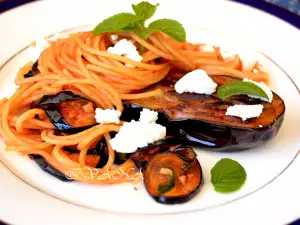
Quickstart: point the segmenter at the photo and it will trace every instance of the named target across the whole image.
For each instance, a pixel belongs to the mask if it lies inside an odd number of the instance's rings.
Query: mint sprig
[[[216,192],[226,193],[233,192],[239,190],[244,183],[246,179],[247,175],[245,169],[236,161],[228,158],[224,158],[220,160],[219,160],[211,170],[211,182],[213,185]]]
[[[260,97],[264,98],[269,99],[268,96],[264,90],[255,84],[251,82],[241,81],[234,81],[223,85],[218,88],[217,93],[220,99],[221,98],[223,100],[229,97],[236,95],[248,95]]]
[[[172,38],[183,43],[186,39],[186,33],[183,27],[178,21],[169,19],[161,19],[151,22],[147,28],[144,23],[154,15],[159,4],[153,5],[147,2],[141,2],[136,5],[132,5],[132,8],[135,14],[129,13],[120,13],[110,17],[104,20],[96,26],[92,32],[93,35],[98,35],[107,32],[111,32],[130,31],[134,32],[138,35],[145,40],[150,36],[152,32],[157,31],[163,32]]]

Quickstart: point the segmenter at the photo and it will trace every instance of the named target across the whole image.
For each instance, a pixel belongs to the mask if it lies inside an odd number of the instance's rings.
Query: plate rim
[[[188,219],[200,219],[205,224],[219,224],[220,222],[227,224],[250,224],[259,223],[285,224],[295,219],[299,218],[300,211],[295,209],[298,204],[295,194],[298,193],[299,184],[293,182],[295,185],[285,197],[278,196],[285,205],[276,206],[269,201],[272,200],[272,194],[283,189],[285,182],[289,182],[300,169],[300,157],[298,156],[295,163],[278,179],[275,180],[273,184],[257,193],[244,200],[202,213],[198,212],[170,216],[164,215],[150,217],[128,216],[113,214],[92,210],[85,209],[81,207],[74,206],[50,197],[43,192],[37,191],[10,174],[0,161],[0,172],[10,180],[4,185],[4,189],[8,187],[9,191],[2,194],[0,184],[0,195],[10,203],[15,191],[19,190],[18,185],[28,191],[28,195],[21,198],[23,202],[15,206],[14,202],[6,208],[0,211],[0,216],[2,220],[14,224],[39,225],[39,220],[42,220],[45,225],[51,225],[61,219],[65,220],[66,224],[72,223],[74,225],[82,225],[81,220],[89,221],[89,224],[99,224],[99,219],[106,224],[119,224],[124,221],[133,224],[138,224],[153,225],[153,222],[161,224],[163,220],[167,219],[175,224],[180,224]],[[287,34],[299,37],[300,32],[296,29],[282,20],[255,8],[234,2],[224,1],[222,5],[231,9],[241,9],[245,11],[246,15],[253,16],[257,15],[264,19],[269,19],[270,24],[287,30]],[[296,61],[292,57],[286,62],[283,58],[279,56],[277,50],[270,53],[269,45],[266,52],[275,57],[278,62],[291,74],[296,84],[300,85],[300,79],[293,75],[298,72],[300,68],[296,66]],[[24,199],[35,204],[30,206],[41,213],[33,218],[24,213],[31,211],[26,209],[16,217],[14,213],[15,209],[22,209],[28,205],[24,203]],[[29,8],[42,2],[46,5],[53,4],[44,0],[35,2],[29,7],[18,7],[18,13],[28,15]],[[9,10],[9,13],[3,13],[0,17],[0,21],[9,17],[12,13],[16,15],[15,10]],[[1,62],[5,61],[9,55],[10,55],[21,47],[27,45],[24,42],[22,45],[2,57]],[[245,20],[246,24],[251,25],[255,25],[251,20]],[[238,212],[233,218],[230,214],[231,210]],[[290,43],[294,45],[298,42],[293,37]],[[234,36],[246,37],[237,31]],[[254,207],[260,197],[261,203],[258,207]],[[266,43],[266,39],[261,42],[255,42],[255,46],[261,43]],[[265,211],[263,207],[270,207],[271,210]],[[252,217],[247,212],[248,210],[252,210]],[[49,213],[56,213],[56,217],[51,216]],[[42,204],[39,209],[36,204]],[[272,26],[270,32],[275,30]],[[288,209],[282,213],[283,208]],[[260,31],[256,27],[254,31]],[[275,39],[280,40],[277,36]],[[283,53],[287,53],[284,49]]]
[[[196,212],[200,212],[215,209],[239,201],[256,193],[263,189],[272,183],[286,171],[292,165],[295,160],[300,154],[300,148],[299,148],[290,162],[274,177],[266,183],[258,188],[246,194],[231,200],[215,205],[210,206],[200,209],[191,209],[179,211],[172,212],[158,213],[145,213],[125,212],[94,208],[94,207],[81,204],[55,196],[55,195],[48,192],[44,191],[40,188],[32,184],[20,175],[19,175],[12,169],[1,159],[0,162],[7,170],[24,183],[28,185],[38,191],[50,197],[55,199],[72,205],[91,210],[98,212],[115,213],[123,215],[145,215],[154,216],[169,215],[189,213]],[[276,67],[282,71],[282,72],[289,80],[296,89],[300,97],[300,88],[288,73],[273,59],[265,53],[259,50],[251,48],[251,50],[261,55],[273,63]],[[82,25],[65,29],[46,35],[44,38],[46,40],[56,36],[58,34],[66,33],[86,28],[95,24],[85,24],[87,25]],[[0,71],[8,64],[19,55],[30,48],[32,44],[30,43],[24,47],[19,50],[3,62],[0,66]],[[234,36],[232,37],[225,33],[212,29],[199,26],[192,26],[188,28],[193,27],[200,30],[208,31],[215,34],[222,36],[226,36],[230,39],[235,38]],[[28,4],[35,3],[36,2],[32,2]],[[236,39],[241,41],[238,37]]]

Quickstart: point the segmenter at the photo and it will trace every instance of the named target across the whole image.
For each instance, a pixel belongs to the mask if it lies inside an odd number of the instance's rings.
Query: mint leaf
[[[151,35],[152,32],[153,31],[147,28],[143,28],[145,29],[140,29],[136,30],[136,34],[138,34],[142,39],[147,40],[150,35]]]
[[[165,183],[159,184],[158,189],[159,194],[162,194],[167,192],[171,190],[175,185],[175,173],[173,169],[174,168],[168,167],[171,171],[172,169],[172,175],[170,177]]]
[[[211,170],[211,182],[213,185],[216,192],[227,193],[236,191],[241,188],[245,181],[247,176],[246,173],[245,169],[236,161],[228,158],[223,158],[217,162]]]
[[[218,88],[217,93],[219,97],[223,100],[231,96],[236,95],[250,95],[264,98],[269,99],[267,94],[266,94],[264,90],[255,84],[250,82],[244,81],[234,81],[223,85]]]
[[[178,22],[174,20],[170,19],[158,19],[160,20],[153,21],[153,22],[149,24],[148,28],[152,30],[160,31],[166,34],[172,38],[178,41],[183,42],[186,40],[186,35],[185,30],[182,25]]]
[[[136,5],[133,4],[132,7],[137,17],[144,20],[144,21],[151,18],[155,13],[156,12],[156,8],[160,5],[159,4],[153,5],[148,2],[141,2]]]
[[[131,13],[119,13],[104,20],[96,26],[92,32],[93,35],[98,35],[107,32],[111,32],[127,30],[132,30],[136,29],[139,18],[135,15]]]

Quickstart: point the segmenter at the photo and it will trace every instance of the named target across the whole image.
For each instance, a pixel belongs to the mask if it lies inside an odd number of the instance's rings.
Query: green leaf
[[[175,173],[173,169],[174,168],[169,167],[168,168],[172,170],[172,175],[165,183],[159,184],[158,189],[159,194],[162,194],[167,192],[171,190],[175,185]]]
[[[96,26],[92,32],[93,35],[98,35],[107,32],[111,32],[127,30],[132,30],[136,29],[137,23],[139,20],[139,18],[135,15],[131,13],[119,13],[104,20]]]
[[[182,25],[178,22],[174,20],[170,19],[158,19],[160,20],[153,21],[153,22],[149,24],[148,28],[152,30],[160,31],[166,34],[172,38],[178,41],[183,42],[186,40],[186,34],[185,30]]]
[[[147,40],[150,35],[151,35],[152,32],[153,31],[147,28],[142,28],[144,29],[140,29],[136,30],[136,32],[142,39]]]
[[[250,95],[264,98],[269,99],[267,94],[266,94],[264,90],[255,84],[250,82],[244,81],[234,81],[223,85],[218,88],[217,93],[220,99],[221,98],[223,100],[231,96],[236,95]]]
[[[236,191],[241,188],[245,181],[247,176],[245,170],[238,162],[228,158],[223,158],[217,162],[211,170],[211,181],[213,185],[216,192],[227,193]]]
[[[133,4],[132,7],[136,15],[136,16],[145,21],[146,20],[150,18],[155,14],[156,10],[156,9],[159,5],[160,4],[153,5],[148,2],[141,2],[136,5]]]

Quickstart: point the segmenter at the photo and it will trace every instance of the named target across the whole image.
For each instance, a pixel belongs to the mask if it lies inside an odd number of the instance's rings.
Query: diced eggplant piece
[[[32,154],[28,156],[36,162],[39,167],[44,171],[60,180],[66,182],[73,181],[73,179],[69,178],[64,174],[59,171],[50,165],[48,163],[43,157],[39,155]]]
[[[186,202],[191,199],[200,191],[200,187],[203,181],[202,174],[202,170],[200,165],[197,159],[190,163],[188,163],[184,160],[177,154],[172,152],[162,152],[164,153],[159,153],[153,156],[147,165],[144,171],[144,183],[148,193],[152,196],[154,200],[160,203],[167,204],[175,204],[182,203]]]
[[[205,147],[211,150],[222,151],[237,151],[251,148],[260,145],[273,138],[277,133],[280,128],[284,118],[285,107],[284,102],[276,93],[273,93],[273,100],[271,103],[243,96],[234,96],[224,101],[218,98],[217,94],[209,95],[187,93],[179,94],[175,91],[174,86],[177,80],[183,76],[174,73],[167,76],[166,79],[144,90],[147,91],[159,88],[163,91],[163,94],[153,97],[143,99],[129,100],[124,103],[125,108],[123,113],[127,120],[131,120],[130,115],[136,118],[138,113],[143,107],[160,112],[158,122],[167,128],[168,134],[180,137],[187,143]],[[243,121],[237,117],[225,115],[227,108],[236,104],[262,104],[264,107],[262,114],[257,118],[250,119]],[[219,86],[233,81],[237,79],[227,76],[210,76]]]
[[[67,133],[77,133],[93,126],[96,124],[95,117],[95,109],[96,107],[94,103],[78,95],[76,95],[69,91],[59,92],[57,95],[47,95],[43,96],[40,100],[33,103],[31,107],[38,107],[44,109],[48,117],[55,127],[60,131]]]
[[[24,78],[27,78],[35,76],[39,73],[38,66],[38,59],[33,65],[31,70],[26,73],[25,75],[24,73]]]

